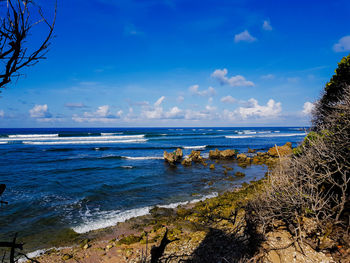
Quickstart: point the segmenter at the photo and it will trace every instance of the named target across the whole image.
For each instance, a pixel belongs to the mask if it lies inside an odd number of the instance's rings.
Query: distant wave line
[[[48,137],[57,137],[60,135],[58,134],[18,134],[14,135],[8,135],[9,138],[26,138],[30,137],[31,138]]]
[[[37,145],[55,145],[74,144],[105,144],[124,143],[138,143],[145,142],[148,140],[146,139],[135,139],[133,140],[101,140],[89,141],[85,140],[77,141],[64,141],[44,142],[41,141],[39,142],[29,141],[25,141],[21,142],[24,144]]]
[[[31,140],[29,141],[49,140],[56,140],[60,141],[69,140],[96,140],[123,139],[125,139],[144,138],[145,134],[140,135],[135,135],[115,136],[111,136],[113,135],[107,136],[92,136],[72,137],[56,137],[52,136],[44,137],[35,136],[31,137],[24,137],[4,138],[0,138],[0,141],[24,141]]]
[[[275,137],[289,137],[300,136],[304,136],[307,134],[305,133],[294,133],[292,134],[268,134],[264,135],[258,134],[260,135],[239,135],[225,136],[225,138],[234,139],[254,138],[258,138]]]

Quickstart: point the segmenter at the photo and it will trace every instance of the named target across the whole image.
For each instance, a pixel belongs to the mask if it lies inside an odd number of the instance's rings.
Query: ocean
[[[242,178],[237,178],[233,181],[224,180],[224,170],[219,164],[214,171],[200,164],[195,164],[189,167],[178,165],[175,169],[163,161],[163,151],[174,151],[179,146],[186,156],[193,150],[200,150],[202,155],[207,158],[210,150],[236,149],[244,153],[250,148],[265,151],[276,144],[281,145],[291,141],[294,147],[305,138],[305,130],[300,127],[265,127],[263,128],[88,128],[8,129],[0,129],[0,183],[8,185],[0,199],[9,203],[0,207],[0,241],[10,241],[16,231],[21,240],[26,241],[26,248],[32,250],[46,247],[63,232],[72,229],[79,234],[114,225],[135,216],[146,215],[154,205],[171,207],[212,197],[232,187],[237,187],[243,183],[262,178],[268,167],[253,165],[243,169],[230,161],[226,164],[234,168],[230,173],[241,171],[247,175]]]

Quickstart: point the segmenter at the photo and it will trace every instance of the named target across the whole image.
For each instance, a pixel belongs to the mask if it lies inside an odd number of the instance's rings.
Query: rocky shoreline
[[[181,205],[174,209],[168,208],[154,207],[148,215],[130,219],[115,226],[90,232],[84,234],[68,233],[68,238],[57,245],[64,247],[59,249],[53,248],[42,252],[35,260],[45,263],[52,262],[149,262],[151,258],[152,247],[158,248],[165,236],[169,243],[161,256],[167,258],[167,262],[177,262],[181,259],[191,262],[212,262],[210,261],[201,261],[205,258],[215,260],[224,257],[241,258],[244,253],[248,253],[243,246],[244,242],[240,245],[233,239],[245,236],[237,231],[233,236],[232,231],[237,226],[229,220],[238,207],[254,196],[265,183],[266,177],[260,180],[242,184],[240,188],[232,189],[216,197],[195,203],[190,203],[186,205]],[[290,155],[293,151],[290,142],[282,146],[271,147],[267,153],[249,149],[247,153],[238,153],[234,150],[229,149],[221,151],[217,149],[210,151],[209,158],[203,158],[200,151],[194,151],[184,159],[181,148],[172,153],[164,152],[164,160],[173,166],[180,164],[186,166],[198,163],[207,166],[209,161],[214,162],[207,167],[215,172],[216,166],[220,165],[219,160],[237,162],[240,167],[244,168],[250,165],[266,165],[271,168],[278,162],[279,158]],[[280,228],[281,234],[276,236],[272,235],[272,241],[267,240],[265,246],[272,244],[275,239],[285,239],[284,244],[292,239]],[[276,256],[272,251],[271,255],[267,255],[268,262],[280,262],[271,260]],[[324,254],[319,254],[320,259],[330,262]],[[225,175],[231,168],[223,165]],[[236,172],[234,176],[244,176],[244,173]],[[242,214],[235,217],[239,220],[245,216]]]

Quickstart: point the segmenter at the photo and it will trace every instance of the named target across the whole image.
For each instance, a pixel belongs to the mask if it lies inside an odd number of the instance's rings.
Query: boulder
[[[277,146],[277,148],[276,150],[276,146],[272,147],[268,150],[268,153],[270,156],[277,157],[281,156],[282,157],[291,155],[293,153],[292,144],[289,142],[288,141],[285,145],[281,146]]]
[[[212,170],[214,170],[215,169],[215,165],[213,164],[211,164],[209,168]]]
[[[252,149],[248,147],[248,153],[255,153],[256,151],[256,149]]]
[[[217,149],[214,150],[216,151],[210,150],[209,153],[209,158],[212,159],[219,159],[220,157],[220,151]]]
[[[242,154],[238,154],[237,157],[238,160],[243,160],[247,159],[247,156],[245,154],[241,153]]]
[[[241,172],[237,172],[236,171],[235,176],[240,177],[244,177],[245,175],[245,174]]]
[[[199,151],[195,151],[193,150],[189,156],[188,158],[195,162],[203,162],[203,159],[201,155],[200,157],[201,152]]]
[[[192,160],[190,158],[186,158],[180,163],[184,166],[191,166],[192,164]]]
[[[225,159],[235,158],[234,157],[236,153],[235,150],[227,149],[220,152],[220,158]]]
[[[163,158],[164,156],[164,160],[166,160],[169,164],[174,165],[182,159],[183,155],[182,150],[179,148],[177,148],[173,153],[169,153],[166,151],[164,151]]]

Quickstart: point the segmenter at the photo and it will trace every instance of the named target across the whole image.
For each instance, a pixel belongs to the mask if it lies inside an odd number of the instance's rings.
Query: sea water
[[[33,250],[45,247],[63,231],[69,229],[82,233],[114,225],[133,217],[147,214],[154,205],[173,208],[178,205],[202,200],[249,181],[261,178],[268,168],[262,166],[250,166],[244,169],[233,163],[226,163],[235,169],[231,173],[239,171],[244,172],[247,176],[230,181],[225,181],[223,169],[219,164],[214,171],[200,164],[194,164],[188,168],[178,165],[175,169],[163,161],[163,151],[173,151],[181,147],[185,155],[189,155],[192,150],[200,150],[203,157],[208,157],[209,150],[237,149],[241,152],[247,152],[248,147],[265,151],[276,144],[282,145],[289,141],[295,147],[305,137],[305,130],[299,127],[280,127],[254,128],[118,128],[46,129],[0,129],[0,183],[6,184],[7,188],[0,198],[10,204],[0,207],[0,240],[10,241],[15,233],[27,243],[26,247]]]

